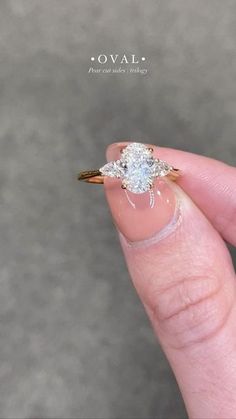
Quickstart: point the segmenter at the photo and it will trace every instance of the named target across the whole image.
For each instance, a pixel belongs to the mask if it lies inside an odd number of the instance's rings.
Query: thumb
[[[235,418],[236,412],[235,388],[236,384],[236,341],[235,276],[229,254],[222,239],[203,214],[180,188],[172,182],[161,180],[157,181],[152,193],[133,194],[121,189],[120,181],[116,179],[106,178],[105,183],[106,196],[119,234],[121,243],[132,279],[166,355],[172,367],[181,390],[190,417],[205,418],[222,417]],[[108,148],[108,159],[113,160],[119,158],[121,144]]]

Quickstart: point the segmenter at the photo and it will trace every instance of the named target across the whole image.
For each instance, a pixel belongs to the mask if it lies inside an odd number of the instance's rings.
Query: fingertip
[[[126,140],[122,141],[121,141],[113,143],[108,146],[106,150],[106,157],[108,162],[114,160],[118,159],[120,156],[120,150],[127,145],[130,141],[124,141]]]

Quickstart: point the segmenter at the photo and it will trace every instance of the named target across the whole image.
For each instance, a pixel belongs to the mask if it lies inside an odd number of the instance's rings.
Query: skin
[[[181,170],[182,175],[176,184],[169,181],[156,181],[151,202],[149,193],[138,195],[122,190],[120,180],[105,178],[105,192],[118,233],[131,278],[178,382],[190,418],[236,418],[236,291],[235,274],[230,255],[224,241],[236,245],[236,169],[218,161],[180,151],[152,146],[155,156],[166,161]],[[107,161],[119,158],[120,150],[127,142],[112,144],[107,151]]]

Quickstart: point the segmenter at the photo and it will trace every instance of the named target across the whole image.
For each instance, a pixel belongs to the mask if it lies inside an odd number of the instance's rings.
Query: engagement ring
[[[120,159],[110,162],[106,164],[98,170],[93,170],[83,171],[78,174],[78,180],[85,181],[91,183],[96,183],[100,184],[104,182],[104,176],[119,178],[121,181],[121,187],[133,193],[139,194],[144,193],[152,189],[156,178],[166,177],[171,180],[175,181],[180,175],[179,170],[168,164],[168,163],[153,156],[153,149],[145,144],[133,142],[129,144],[121,149],[120,153],[121,155]]]

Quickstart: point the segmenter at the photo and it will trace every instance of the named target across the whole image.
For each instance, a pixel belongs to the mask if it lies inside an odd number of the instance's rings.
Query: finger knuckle
[[[180,348],[204,341],[217,332],[223,325],[226,320],[232,304],[230,294],[226,291],[222,281],[214,276],[205,275],[189,278],[185,278],[164,290],[157,295],[156,302],[153,313],[158,325],[160,332],[164,333],[171,345]]]

